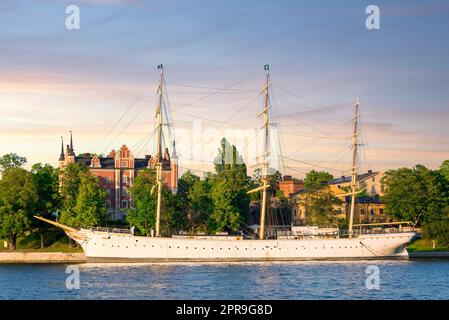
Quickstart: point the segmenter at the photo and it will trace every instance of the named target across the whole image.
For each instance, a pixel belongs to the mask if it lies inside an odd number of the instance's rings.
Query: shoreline
[[[409,253],[409,259],[449,259],[449,251],[412,251],[407,253]]]
[[[86,258],[84,253],[74,253],[52,252],[0,252],[0,265],[3,264],[62,264],[69,263],[71,264],[86,263]]]
[[[0,264],[51,264],[80,264],[88,262],[84,253],[43,252],[0,252]],[[409,260],[422,259],[449,259],[449,251],[429,251],[423,252],[409,252]]]

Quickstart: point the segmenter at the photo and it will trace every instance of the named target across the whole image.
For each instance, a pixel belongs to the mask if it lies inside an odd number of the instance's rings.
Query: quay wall
[[[74,253],[52,252],[0,252],[0,264],[12,263],[25,263],[29,264],[36,263],[48,264],[57,263],[63,264],[64,263],[86,263],[86,258],[84,253]]]

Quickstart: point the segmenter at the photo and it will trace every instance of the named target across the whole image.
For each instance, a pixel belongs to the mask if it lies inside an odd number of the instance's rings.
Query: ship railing
[[[131,230],[130,229],[118,228],[113,228],[99,227],[95,227],[90,229],[93,231],[103,232],[112,233],[129,234],[131,234]]]

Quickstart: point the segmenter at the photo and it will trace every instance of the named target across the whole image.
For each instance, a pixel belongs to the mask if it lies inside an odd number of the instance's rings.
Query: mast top
[[[267,64],[264,65],[264,69],[268,74],[269,70],[269,65]]]

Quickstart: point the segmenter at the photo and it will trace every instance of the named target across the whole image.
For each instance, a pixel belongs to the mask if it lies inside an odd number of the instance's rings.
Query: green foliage
[[[137,227],[141,234],[148,235],[151,229],[155,230],[156,211],[157,191],[155,170],[145,169],[136,176],[134,180],[134,185],[130,188],[130,192],[133,197],[133,208],[128,211],[126,218],[127,222]]]
[[[234,180],[239,184],[244,184],[248,182],[247,169],[245,162],[244,164],[243,158],[238,152],[235,146],[231,145],[227,140],[228,139],[222,138],[220,147],[218,150],[218,154],[214,161],[215,167],[215,174],[217,178],[224,179]]]
[[[440,171],[432,171],[421,165],[418,165],[412,169],[406,168],[402,168],[395,170],[388,170],[384,175],[382,182],[385,188],[385,194],[383,198],[387,211],[397,218],[403,220],[415,220],[419,217],[424,222],[432,221],[438,219],[442,213],[449,204],[449,190],[447,182]]]
[[[328,187],[317,190],[312,190],[307,196],[307,201],[305,205],[306,213],[306,220],[309,225],[326,226],[330,226],[337,223],[337,215],[336,211],[332,206],[340,201],[335,198],[333,194]]]
[[[444,160],[446,161],[443,161],[439,169],[439,171],[444,177],[449,184],[449,160]]]
[[[18,154],[12,153],[8,153],[10,154],[6,154],[1,157],[0,158],[0,173],[9,169],[15,168],[19,168],[27,162],[27,158],[16,155]]]
[[[212,191],[212,199],[214,204],[213,211],[210,217],[210,221],[212,228],[216,231],[224,231],[235,232],[239,230],[241,222],[240,223],[241,214],[240,209],[242,204],[240,203],[239,195],[241,198],[241,192],[236,192],[231,181],[220,179],[213,184]]]
[[[52,213],[57,210],[60,204],[58,171],[48,164],[42,165],[40,162],[32,166],[31,172],[33,175],[33,179],[37,189],[38,195],[38,201],[36,207],[36,214],[47,218],[51,217]],[[42,228],[47,228],[48,224],[42,222],[35,219],[33,219],[33,224]]]
[[[105,192],[101,187],[98,178],[91,175],[87,168],[77,163],[67,165],[62,173],[61,192],[61,212],[59,217],[59,221],[70,226],[88,228],[98,225],[103,225],[106,221],[105,214],[106,210],[105,203]]]
[[[311,171],[307,173],[305,178],[304,181],[304,188],[307,189],[317,190],[322,188],[326,186],[327,182],[331,181],[333,179],[333,175],[327,172],[323,171],[316,171],[312,169]]]
[[[282,181],[282,175],[278,170],[270,169],[268,171],[269,174],[267,176],[270,187],[268,190],[277,197],[285,198],[282,192],[280,191],[279,186],[279,182]],[[262,171],[259,167],[258,169],[254,170],[253,176],[255,181],[256,180],[260,180],[262,177]],[[257,195],[259,200],[260,196],[260,193],[254,193],[254,195]]]
[[[73,208],[74,216],[68,221],[69,225],[76,227],[90,228],[96,226],[104,224],[107,220],[105,215],[106,211],[105,201],[106,193],[100,186],[98,177],[93,176],[89,173],[82,173],[80,179],[80,183],[75,207]]]
[[[239,230],[241,224],[246,218],[249,212],[249,197],[247,193],[248,186],[250,179],[247,174],[247,168],[242,157],[238,152],[235,146],[231,145],[224,137],[221,142],[221,147],[218,151],[218,155],[215,159],[215,174],[206,179],[210,185],[211,200],[213,210],[209,217],[209,227],[211,231],[224,231],[235,232]]]
[[[423,237],[428,239],[432,239],[437,241],[438,245],[449,246],[449,219],[441,219],[426,223],[423,227]]]
[[[31,218],[38,202],[38,194],[37,189],[34,183],[32,174],[21,168],[10,168],[3,172],[3,176],[0,182],[0,238],[6,239],[11,250],[15,250],[17,237],[24,234],[29,229],[31,222]]]
[[[62,209],[61,216],[73,214],[73,210],[76,205],[76,201],[81,181],[81,173],[88,173],[88,168],[78,163],[71,163],[66,166],[62,172],[60,193],[62,202]],[[64,221],[64,219],[60,221]]]

